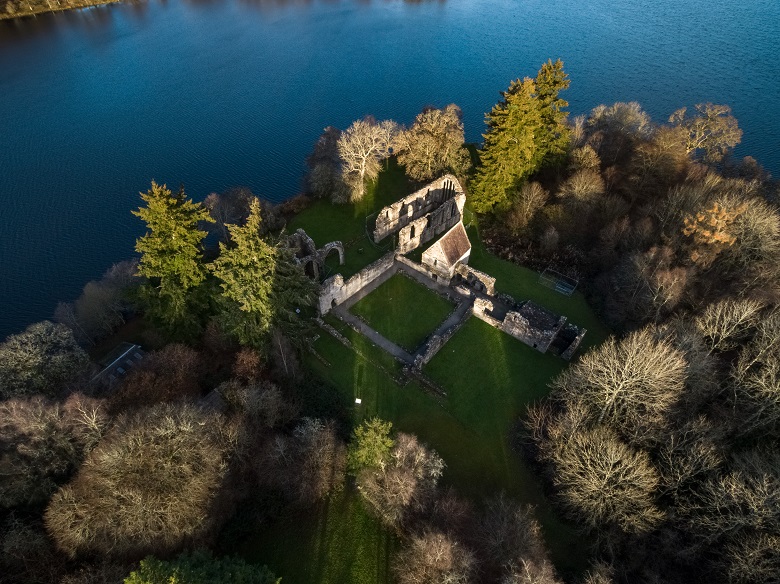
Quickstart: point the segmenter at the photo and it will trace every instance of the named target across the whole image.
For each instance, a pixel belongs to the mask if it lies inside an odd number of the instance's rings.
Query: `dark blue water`
[[[567,96],[573,113],[584,113],[599,103],[638,100],[656,120],[663,120],[678,107],[705,101],[731,104],[745,132],[739,155],[751,154],[777,176],[780,170],[780,3],[775,0],[631,0],[453,0],[404,2],[400,0],[327,1],[241,0],[152,2],[140,5],[117,5],[0,24],[0,336],[52,315],[57,301],[75,298],[86,281],[97,277],[115,261],[130,257],[142,224],[130,214],[151,179],[185,187],[196,200],[231,186],[244,185],[275,201],[298,193],[305,155],[325,125],[345,126],[367,113],[409,124],[422,106],[457,103],[463,108],[468,140],[480,140],[483,116],[512,78],[534,74],[545,59],[561,57],[573,83]]]

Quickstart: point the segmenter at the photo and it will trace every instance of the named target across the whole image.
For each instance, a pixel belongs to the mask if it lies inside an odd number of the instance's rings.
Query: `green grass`
[[[377,520],[367,514],[355,491],[347,486],[343,491],[332,496],[316,509],[289,510],[270,524],[258,536],[247,541],[242,548],[243,556],[253,562],[267,565],[286,584],[341,584],[345,583],[366,584],[389,584],[392,580],[390,570],[391,561],[398,544],[396,537],[385,529]]]
[[[303,228],[319,248],[331,241],[342,241],[345,247],[345,264],[340,267],[337,254],[332,253],[326,260],[327,277],[340,272],[345,280],[392,249],[392,240],[387,240],[378,247],[366,237],[366,221],[367,217],[407,194],[410,187],[403,170],[394,160],[389,160],[387,169],[383,171],[375,182],[368,185],[364,198],[360,202],[339,205],[335,205],[326,200],[319,200],[291,219],[286,229],[290,234],[299,228]]]
[[[378,332],[411,353],[415,351],[454,309],[453,303],[421,285],[405,275],[400,273],[393,276],[375,290],[359,301],[350,309],[352,313],[363,318],[368,324]]]
[[[402,168],[392,159],[387,162],[387,169],[381,172],[377,180],[367,186],[364,198],[359,202],[336,205],[327,200],[319,200],[290,220],[287,227],[287,232],[292,232],[299,228],[303,228],[319,247],[333,240],[340,240],[345,243],[361,236],[365,233],[366,217],[401,198],[409,192],[409,183]]]
[[[392,422],[396,430],[412,433],[440,453],[447,464],[442,483],[454,486],[459,493],[478,501],[502,490],[519,501],[534,505],[553,560],[560,571],[571,576],[582,572],[586,566],[587,545],[568,524],[560,520],[544,497],[539,480],[510,447],[509,434],[530,403],[548,394],[547,382],[567,366],[566,362],[551,355],[543,355],[477,319],[471,317],[425,369],[426,374],[449,392],[446,398],[434,396],[412,380],[399,385],[401,367],[396,361],[332,316],[325,319],[352,342],[355,350],[346,347],[323,331],[313,347],[330,365],[308,354],[305,367],[339,392],[345,403],[350,404],[353,424],[376,415]],[[399,542],[366,513],[350,486],[314,512],[289,513],[268,526],[259,537],[247,543],[246,556],[268,565],[288,584],[316,582],[390,582],[389,566]],[[538,284],[538,274],[487,253],[474,226],[468,230],[473,246],[470,265],[497,277],[497,289],[520,300],[530,299],[589,329],[581,350],[600,343],[610,332],[598,321],[579,292],[568,298]],[[352,308],[386,336],[402,345],[414,345],[433,331],[447,313],[421,324],[420,319],[431,312],[427,305],[443,299],[403,277],[396,276]],[[337,207],[320,201],[290,222],[290,229],[303,226],[319,246],[334,239],[359,242],[365,230],[365,216],[409,192],[401,171],[392,163],[362,204]],[[348,250],[347,265],[338,269],[346,276],[371,262],[369,257],[352,259]]]
[[[577,572],[585,566],[585,549],[570,526],[561,521],[551,509],[542,492],[539,480],[509,446],[509,434],[513,425],[524,413],[527,405],[547,393],[547,381],[566,366],[566,362],[550,355],[543,355],[475,318],[471,318],[425,369],[425,373],[448,390],[448,398],[440,398],[425,391],[414,380],[401,387],[376,364],[345,347],[328,335],[322,335],[314,347],[332,366],[310,357],[306,365],[340,391],[353,406],[353,423],[375,416],[392,421],[395,429],[415,434],[439,453],[447,463],[442,483],[454,486],[458,492],[477,501],[502,490],[522,502],[534,505],[554,561],[561,571]],[[361,405],[354,404],[355,398],[361,398]]]

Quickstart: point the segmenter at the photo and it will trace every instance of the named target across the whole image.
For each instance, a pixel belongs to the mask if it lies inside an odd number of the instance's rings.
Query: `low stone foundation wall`
[[[433,335],[429,340],[425,351],[415,358],[414,365],[419,370],[432,359],[441,349],[458,331],[468,319],[469,313],[467,312],[465,317],[460,320],[448,329],[441,335]]]
[[[472,314],[481,320],[498,329],[502,329],[502,322],[487,313],[494,309],[493,303],[489,300],[481,298],[477,298],[472,307]]]
[[[393,267],[395,260],[395,252],[391,251],[367,266],[345,281],[340,273],[323,282],[318,301],[319,314],[327,314],[333,307],[342,303],[347,299],[381,276]]]
[[[398,262],[405,265],[419,273],[432,279],[432,274],[426,267],[411,260],[405,256],[398,253],[395,258]]]

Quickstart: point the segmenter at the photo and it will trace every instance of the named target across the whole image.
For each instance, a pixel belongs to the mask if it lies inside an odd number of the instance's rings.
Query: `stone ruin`
[[[390,235],[397,233],[398,237],[397,252],[406,253],[415,249],[424,243],[443,233],[462,221],[465,194],[457,178],[452,175],[445,175],[421,189],[382,209],[377,215],[373,235],[374,242],[378,243]]]
[[[465,195],[455,176],[446,175],[414,193],[382,209],[377,216],[373,236],[375,243],[397,232],[398,239],[396,248],[346,280],[339,273],[322,283],[318,303],[319,312],[324,315],[353,296],[400,264],[404,264],[440,284],[451,286],[471,307],[470,313],[542,353],[550,352],[567,360],[572,357],[587,331],[567,322],[567,317],[556,314],[530,301],[518,304],[511,296],[495,293],[495,277],[468,266],[471,244],[462,221]],[[344,263],[344,250],[340,242],[331,242],[319,250],[303,230],[299,229],[291,238],[298,249],[297,260],[317,276],[323,268],[325,258],[334,249],[338,249],[340,264]],[[440,336],[435,333],[415,359],[415,366],[419,368],[433,357],[457,330],[463,320]],[[442,237],[423,252],[421,263],[416,263],[403,255],[443,233]]]
[[[550,352],[567,360],[571,359],[588,330],[566,322],[568,319],[544,308],[531,301],[527,301],[518,306],[506,306],[497,298],[476,298],[473,308],[473,314],[482,320],[514,337],[542,353]]]
[[[322,283],[318,300],[318,310],[321,315],[327,314],[333,307],[337,306],[383,275],[395,265],[395,252],[389,252],[345,281],[341,274],[337,274],[329,278]]]
[[[495,293],[495,278],[487,274],[469,266],[464,263],[460,263],[455,270],[455,280],[453,283],[456,285],[463,284],[468,288],[478,292],[493,296]]]
[[[339,241],[330,242],[318,249],[312,238],[302,229],[298,229],[288,237],[288,245],[295,250],[295,257],[298,264],[303,266],[307,274],[313,279],[318,280],[322,271],[324,271],[325,260],[331,252],[335,250],[338,254],[339,258],[339,264],[344,266],[344,251],[343,244]]]

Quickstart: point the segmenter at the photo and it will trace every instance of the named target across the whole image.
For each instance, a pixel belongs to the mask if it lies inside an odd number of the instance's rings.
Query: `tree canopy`
[[[413,125],[408,129],[398,134],[398,162],[404,166],[408,176],[419,181],[432,180],[450,171],[463,176],[469,165],[469,155],[464,146],[464,130],[461,110],[457,105],[451,104],[442,109],[427,108],[418,114]]]
[[[0,398],[4,399],[38,393],[54,396],[69,382],[85,371],[89,362],[87,355],[78,345],[71,330],[64,325],[43,321],[29,326],[24,332],[9,336],[0,346]]]
[[[132,212],[146,223],[147,233],[136,241],[136,251],[142,254],[137,272],[149,280],[141,288],[141,296],[148,316],[161,325],[174,336],[186,338],[199,330],[198,308],[201,301],[197,294],[198,288],[204,281],[207,273],[202,261],[202,242],[208,233],[199,228],[200,222],[214,222],[207,209],[187,198],[183,188],[174,194],[165,186],[152,181],[150,190],[140,196],[147,205]]]
[[[305,325],[297,310],[310,305],[313,300],[315,285],[296,264],[292,252],[280,242],[273,245],[260,236],[260,226],[262,221],[260,200],[252,198],[249,215],[244,226],[228,225],[231,244],[220,243],[220,254],[209,267],[220,282],[223,297],[219,318],[225,330],[237,338],[240,343],[259,349],[267,348],[272,328],[277,327],[294,339],[300,339],[300,329]]]
[[[191,554],[184,554],[173,560],[166,561],[150,556],[140,562],[139,568],[131,573],[124,581],[125,584],[278,584],[282,580],[277,578],[266,567],[249,564],[239,558],[232,557],[214,558],[206,552],[196,552]]]
[[[482,213],[508,209],[518,190],[531,175],[546,165],[560,162],[567,149],[569,141],[569,131],[565,123],[567,114],[562,109],[568,103],[558,97],[558,93],[568,87],[569,81],[563,70],[563,63],[559,60],[544,64],[535,80],[528,78],[513,81],[502,95],[503,99],[486,116],[487,132],[484,136],[484,145],[480,154],[481,165],[471,185],[471,202],[475,211]]]

